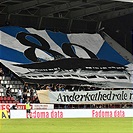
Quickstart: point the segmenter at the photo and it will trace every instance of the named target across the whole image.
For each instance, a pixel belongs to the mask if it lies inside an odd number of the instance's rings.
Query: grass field
[[[133,118],[79,118],[69,119],[63,118],[65,119],[10,119],[0,120],[0,133],[133,133]]]

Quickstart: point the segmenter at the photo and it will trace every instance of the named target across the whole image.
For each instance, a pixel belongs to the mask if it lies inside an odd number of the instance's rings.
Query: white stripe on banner
[[[1,39],[1,44],[6,47],[16,50],[20,52],[24,52],[28,47],[23,45],[18,41],[17,42],[16,38],[13,37],[8,34],[7,34],[3,32],[1,32],[1,37],[0,41]]]
[[[91,49],[92,52],[96,54],[97,54],[102,45],[103,45],[104,41],[99,34],[87,34],[83,33],[85,34],[68,34],[68,37],[71,43],[74,43],[78,44],[82,46],[82,45],[86,47],[87,49]]]

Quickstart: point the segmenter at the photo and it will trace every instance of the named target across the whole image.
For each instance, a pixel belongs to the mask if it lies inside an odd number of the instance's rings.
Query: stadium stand
[[[0,70],[1,70],[0,81],[0,103],[18,103],[20,102],[18,98],[18,91],[21,87],[22,89],[22,94],[24,99],[24,94],[26,98],[31,98],[31,103],[39,103],[39,100],[36,93],[36,90],[41,90],[58,91],[88,91],[101,90],[101,88],[90,87],[86,86],[73,86],[69,85],[55,84],[39,85],[41,84],[31,84],[25,83],[19,80],[19,78],[15,75],[8,69],[1,65],[2,68]],[[100,108],[98,109],[105,108],[131,108],[133,107],[133,103],[119,103],[115,104],[96,104],[98,105],[90,104],[86,105],[82,104],[77,105],[75,104],[68,105],[62,104],[54,104],[54,108],[57,109],[79,109]],[[10,88],[11,90],[12,95],[10,96],[6,96],[6,92],[7,88]],[[110,90],[115,88],[109,88],[111,89],[104,88],[107,90]],[[25,103],[25,101],[27,100],[23,99],[23,103]],[[4,69],[4,72],[2,72],[2,69]],[[118,90],[120,89],[118,88],[117,88]],[[127,89],[129,88],[124,88]],[[32,94],[32,98],[31,96]]]
[[[24,95],[25,94],[24,92],[25,84],[21,81],[20,80],[16,75],[7,68],[1,64],[0,65],[0,103],[19,103],[18,95],[18,91],[21,87],[23,90],[23,94],[21,95]],[[32,94],[33,98],[32,96],[31,100],[32,98],[31,102],[38,102],[38,99],[36,95],[34,96],[35,90],[35,86],[34,89],[33,88],[33,87],[27,84],[25,85],[28,85],[28,88],[26,88],[26,99],[28,97],[30,97],[30,90],[33,90],[33,91]],[[6,96],[6,92],[9,87],[11,91],[11,96]]]
[[[0,96],[0,103],[16,103],[17,102],[14,97],[12,97]]]
[[[1,85],[5,87],[6,88],[10,87],[11,89],[11,93],[12,91],[13,95],[16,95],[18,91],[19,88],[22,87],[23,87],[23,83],[17,79],[13,80],[12,81],[10,76],[2,76],[1,83]]]

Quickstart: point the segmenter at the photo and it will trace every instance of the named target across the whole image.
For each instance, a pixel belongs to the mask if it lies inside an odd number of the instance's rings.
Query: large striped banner
[[[67,92],[57,91],[55,92],[47,90],[40,90],[38,91],[37,92],[38,96],[40,101],[40,103],[45,103],[62,104],[96,104],[113,103],[128,102],[132,102],[133,100],[133,91],[131,90],[106,90],[88,91],[71,91]]]
[[[55,83],[64,84],[76,84],[92,86],[96,87],[117,88],[132,88],[132,80],[131,76],[132,66],[132,56],[131,58],[128,56],[132,55],[128,53],[125,49],[121,49],[119,45],[114,49],[113,43],[108,43],[98,34],[87,34],[83,33],[75,34],[64,34],[60,32],[55,32],[44,30],[36,30],[32,28],[26,28],[12,26],[0,27],[1,33],[0,31],[1,36],[0,49],[0,59],[1,63],[7,67],[26,82],[38,83],[43,84]],[[126,57],[124,54],[121,53],[126,53]],[[120,49],[120,52],[116,51]]]

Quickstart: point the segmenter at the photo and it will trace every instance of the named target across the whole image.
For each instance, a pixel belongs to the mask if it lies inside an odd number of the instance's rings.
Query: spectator
[[[1,67],[0,70],[0,76],[3,76],[4,74],[3,70],[2,69]]]
[[[41,90],[41,88],[40,84],[37,83],[36,88],[36,90]]]
[[[26,84],[25,82],[23,92],[25,92],[29,91],[29,87],[27,82]]]
[[[47,85],[46,84],[45,89],[51,91],[51,89],[49,85]]]
[[[13,72],[11,72],[10,75],[11,80],[14,80],[15,78],[15,76]]]
[[[17,110],[17,103],[11,107],[10,110]]]
[[[34,91],[33,86],[30,90],[30,100],[33,101]]]
[[[52,88],[52,91],[57,91],[57,88],[55,83]]]
[[[23,92],[23,103],[26,103],[28,96],[27,97],[27,92]]]
[[[65,91],[65,85],[60,85],[60,91]]]
[[[44,90],[45,86],[43,85],[37,84],[36,89],[37,90]]]
[[[27,94],[28,99],[30,97],[30,93],[28,89]]]
[[[9,97],[7,96],[11,97],[12,96],[10,87],[8,87],[6,91],[6,96]]]
[[[40,103],[37,95],[36,95],[33,101],[33,103]]]
[[[19,103],[22,103],[22,98],[23,100],[22,95],[22,88],[19,88],[18,93],[18,97]]]
[[[11,114],[10,110],[17,110],[17,103],[14,105],[12,105],[9,111],[9,117],[10,119],[10,114],[11,116],[10,112]]]

